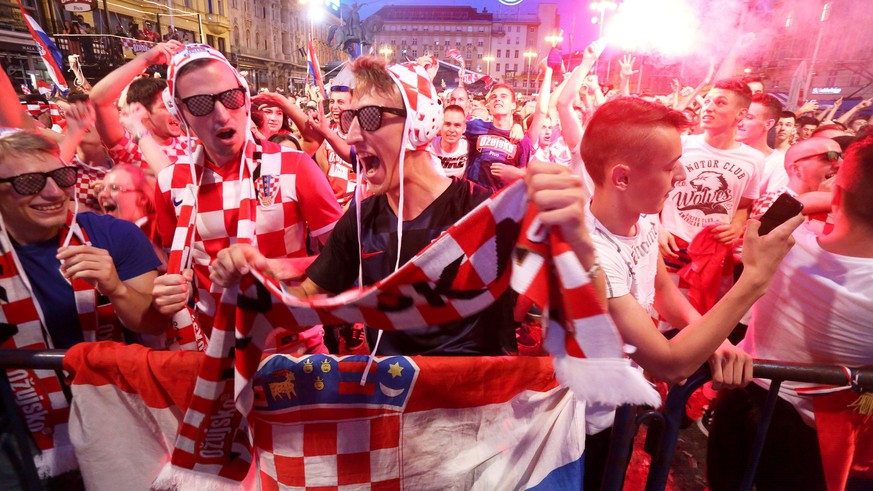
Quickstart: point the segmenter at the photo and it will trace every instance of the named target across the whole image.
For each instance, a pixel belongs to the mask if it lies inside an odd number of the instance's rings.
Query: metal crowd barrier
[[[661,424],[646,484],[646,491],[660,491],[665,489],[688,399],[695,390],[711,379],[709,365],[704,365],[682,385],[671,387],[662,410],[645,410],[638,413],[637,407],[628,405],[621,406],[616,413],[602,491],[619,491],[623,488],[625,473],[633,446],[634,439],[640,424]],[[782,381],[786,380],[836,386],[847,386],[847,370],[856,387],[863,391],[873,391],[873,367],[848,369],[840,366],[797,364],[766,360],[755,360],[753,372],[754,377],[772,380],[754,447],[754,451],[744,476],[742,491],[751,489]],[[29,491],[43,490],[34,462],[29,453],[31,446],[25,425],[15,408],[14,394],[5,370],[18,368],[41,369],[61,371],[65,350],[42,350],[0,349],[0,401],[5,409],[5,417],[10,425],[19,448],[25,488]],[[64,387],[67,398],[71,398],[68,388]]]
[[[627,405],[621,406],[616,413],[605,476],[601,491],[619,491],[623,488],[625,472],[633,448],[634,438],[641,424],[658,425],[645,490],[650,491],[665,490],[688,400],[694,391],[712,379],[708,363],[688,378],[685,384],[672,387],[669,391],[662,409],[638,411],[638,407]],[[741,491],[751,490],[769,427],[778,399],[779,389],[783,380],[837,386],[847,386],[847,380],[853,380],[853,385],[864,392],[873,392],[873,366],[858,368],[848,368],[840,366],[788,363],[770,360],[755,360],[753,371],[753,377],[772,380],[750,459],[743,478]]]

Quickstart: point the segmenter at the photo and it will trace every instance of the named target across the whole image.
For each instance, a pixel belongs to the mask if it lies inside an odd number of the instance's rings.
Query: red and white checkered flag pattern
[[[286,293],[280,284],[255,271],[253,275],[288,306],[290,325],[300,326],[360,322],[385,330],[412,329],[457,320],[483,310],[507,289],[512,275],[515,287],[547,309],[550,292],[562,291],[561,302],[553,307],[549,338],[558,378],[571,387],[580,399],[618,405],[627,402],[658,405],[659,396],[625,357],[620,337],[572,251],[555,235],[537,240],[530,214],[523,229],[521,223],[528,207],[524,187],[521,181],[486,201],[392,275],[370,287],[346,292],[332,298],[299,300]],[[252,284],[247,274],[240,286],[223,292],[191,409],[186,413],[173,458],[174,466],[199,472],[209,472],[231,480],[244,478],[251,455],[246,422],[253,405],[252,381],[270,325],[263,313],[277,311],[260,283]],[[223,444],[222,461],[202,454],[205,441]],[[512,268],[512,255],[520,232],[524,249]],[[236,430],[222,432],[218,440],[209,433],[212,426]],[[230,367],[236,372],[233,385],[230,380]]]

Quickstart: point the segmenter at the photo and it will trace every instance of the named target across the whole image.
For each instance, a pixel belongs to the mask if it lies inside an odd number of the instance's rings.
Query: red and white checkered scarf
[[[62,474],[77,467],[67,432],[69,406],[57,373],[51,370],[9,369],[7,373],[11,383],[19,411],[40,451],[35,459],[40,475],[46,477]],[[5,348],[32,349],[45,349],[54,347],[46,326],[42,308],[34,299],[32,286],[16,254],[4,222],[0,219],[0,323],[14,325],[18,332],[1,346]],[[123,341],[121,327],[111,305],[97,307],[97,289],[85,280],[74,278],[71,282],[84,341],[114,340]],[[58,245],[90,245],[87,234],[78,224],[74,214],[70,213]]]
[[[257,271],[245,277],[238,287],[223,291],[204,363],[198,378],[190,408],[185,415],[172,458],[173,469],[165,469],[155,486],[159,489],[235,489],[250,469],[252,450],[247,419],[254,401],[250,383],[259,363],[264,342],[271,327],[264,314],[272,308],[271,315],[282,306],[272,303],[270,293],[285,303],[288,325],[304,326],[360,322],[385,330],[413,329],[458,320],[485,309],[510,286],[534,300],[551,315],[546,343],[553,357],[558,380],[573,389],[579,399],[607,404],[636,403],[659,405],[659,396],[625,357],[622,341],[573,251],[555,235],[541,231],[527,202],[524,184],[520,181],[483,203],[389,277],[367,288],[351,290],[333,297],[301,300],[289,295],[281,284]],[[242,213],[253,208],[241,205],[241,221],[252,219]]]

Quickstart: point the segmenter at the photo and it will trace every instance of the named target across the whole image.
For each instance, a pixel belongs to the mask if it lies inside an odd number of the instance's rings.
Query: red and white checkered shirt
[[[146,169],[150,168],[144,157],[138,145],[133,141],[132,136],[126,129],[123,138],[116,144],[109,149],[109,155],[116,164],[132,164]],[[181,156],[186,155],[188,144],[188,138],[177,137],[172,139],[170,144],[165,146],[159,145],[169,158],[170,164],[175,164]],[[199,144],[199,140],[193,137],[192,138],[194,148]]]
[[[313,236],[319,236],[330,232],[342,213],[323,174],[311,158],[302,153],[289,150],[270,142],[263,142],[262,156],[255,172],[254,182],[258,201],[255,222],[254,243],[267,258],[301,257],[306,255],[305,241],[307,226]],[[198,180],[196,230],[191,255],[195,274],[198,322],[207,335],[211,332],[218,296],[210,294],[209,265],[221,250],[235,244],[241,233],[238,229],[240,215],[241,189],[239,164],[218,167],[207,160],[196,165]],[[189,165],[180,162],[161,171],[158,177],[158,195],[156,201],[158,230],[166,250],[171,248],[184,189],[192,181]]]
[[[345,207],[351,200],[354,195],[356,180],[356,174],[352,164],[342,159],[327,141],[324,141],[325,153],[328,164],[328,168],[327,177],[333,191],[340,206]],[[333,122],[330,128],[343,139],[347,138]]]

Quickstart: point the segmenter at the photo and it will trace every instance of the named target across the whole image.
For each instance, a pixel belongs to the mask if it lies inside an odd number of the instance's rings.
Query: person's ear
[[[768,132],[775,127],[776,121],[775,119],[768,119],[765,124],[766,131]]]
[[[627,190],[630,178],[630,169],[628,165],[622,163],[614,166],[610,169],[609,177],[610,181],[614,187],[620,190]]]

